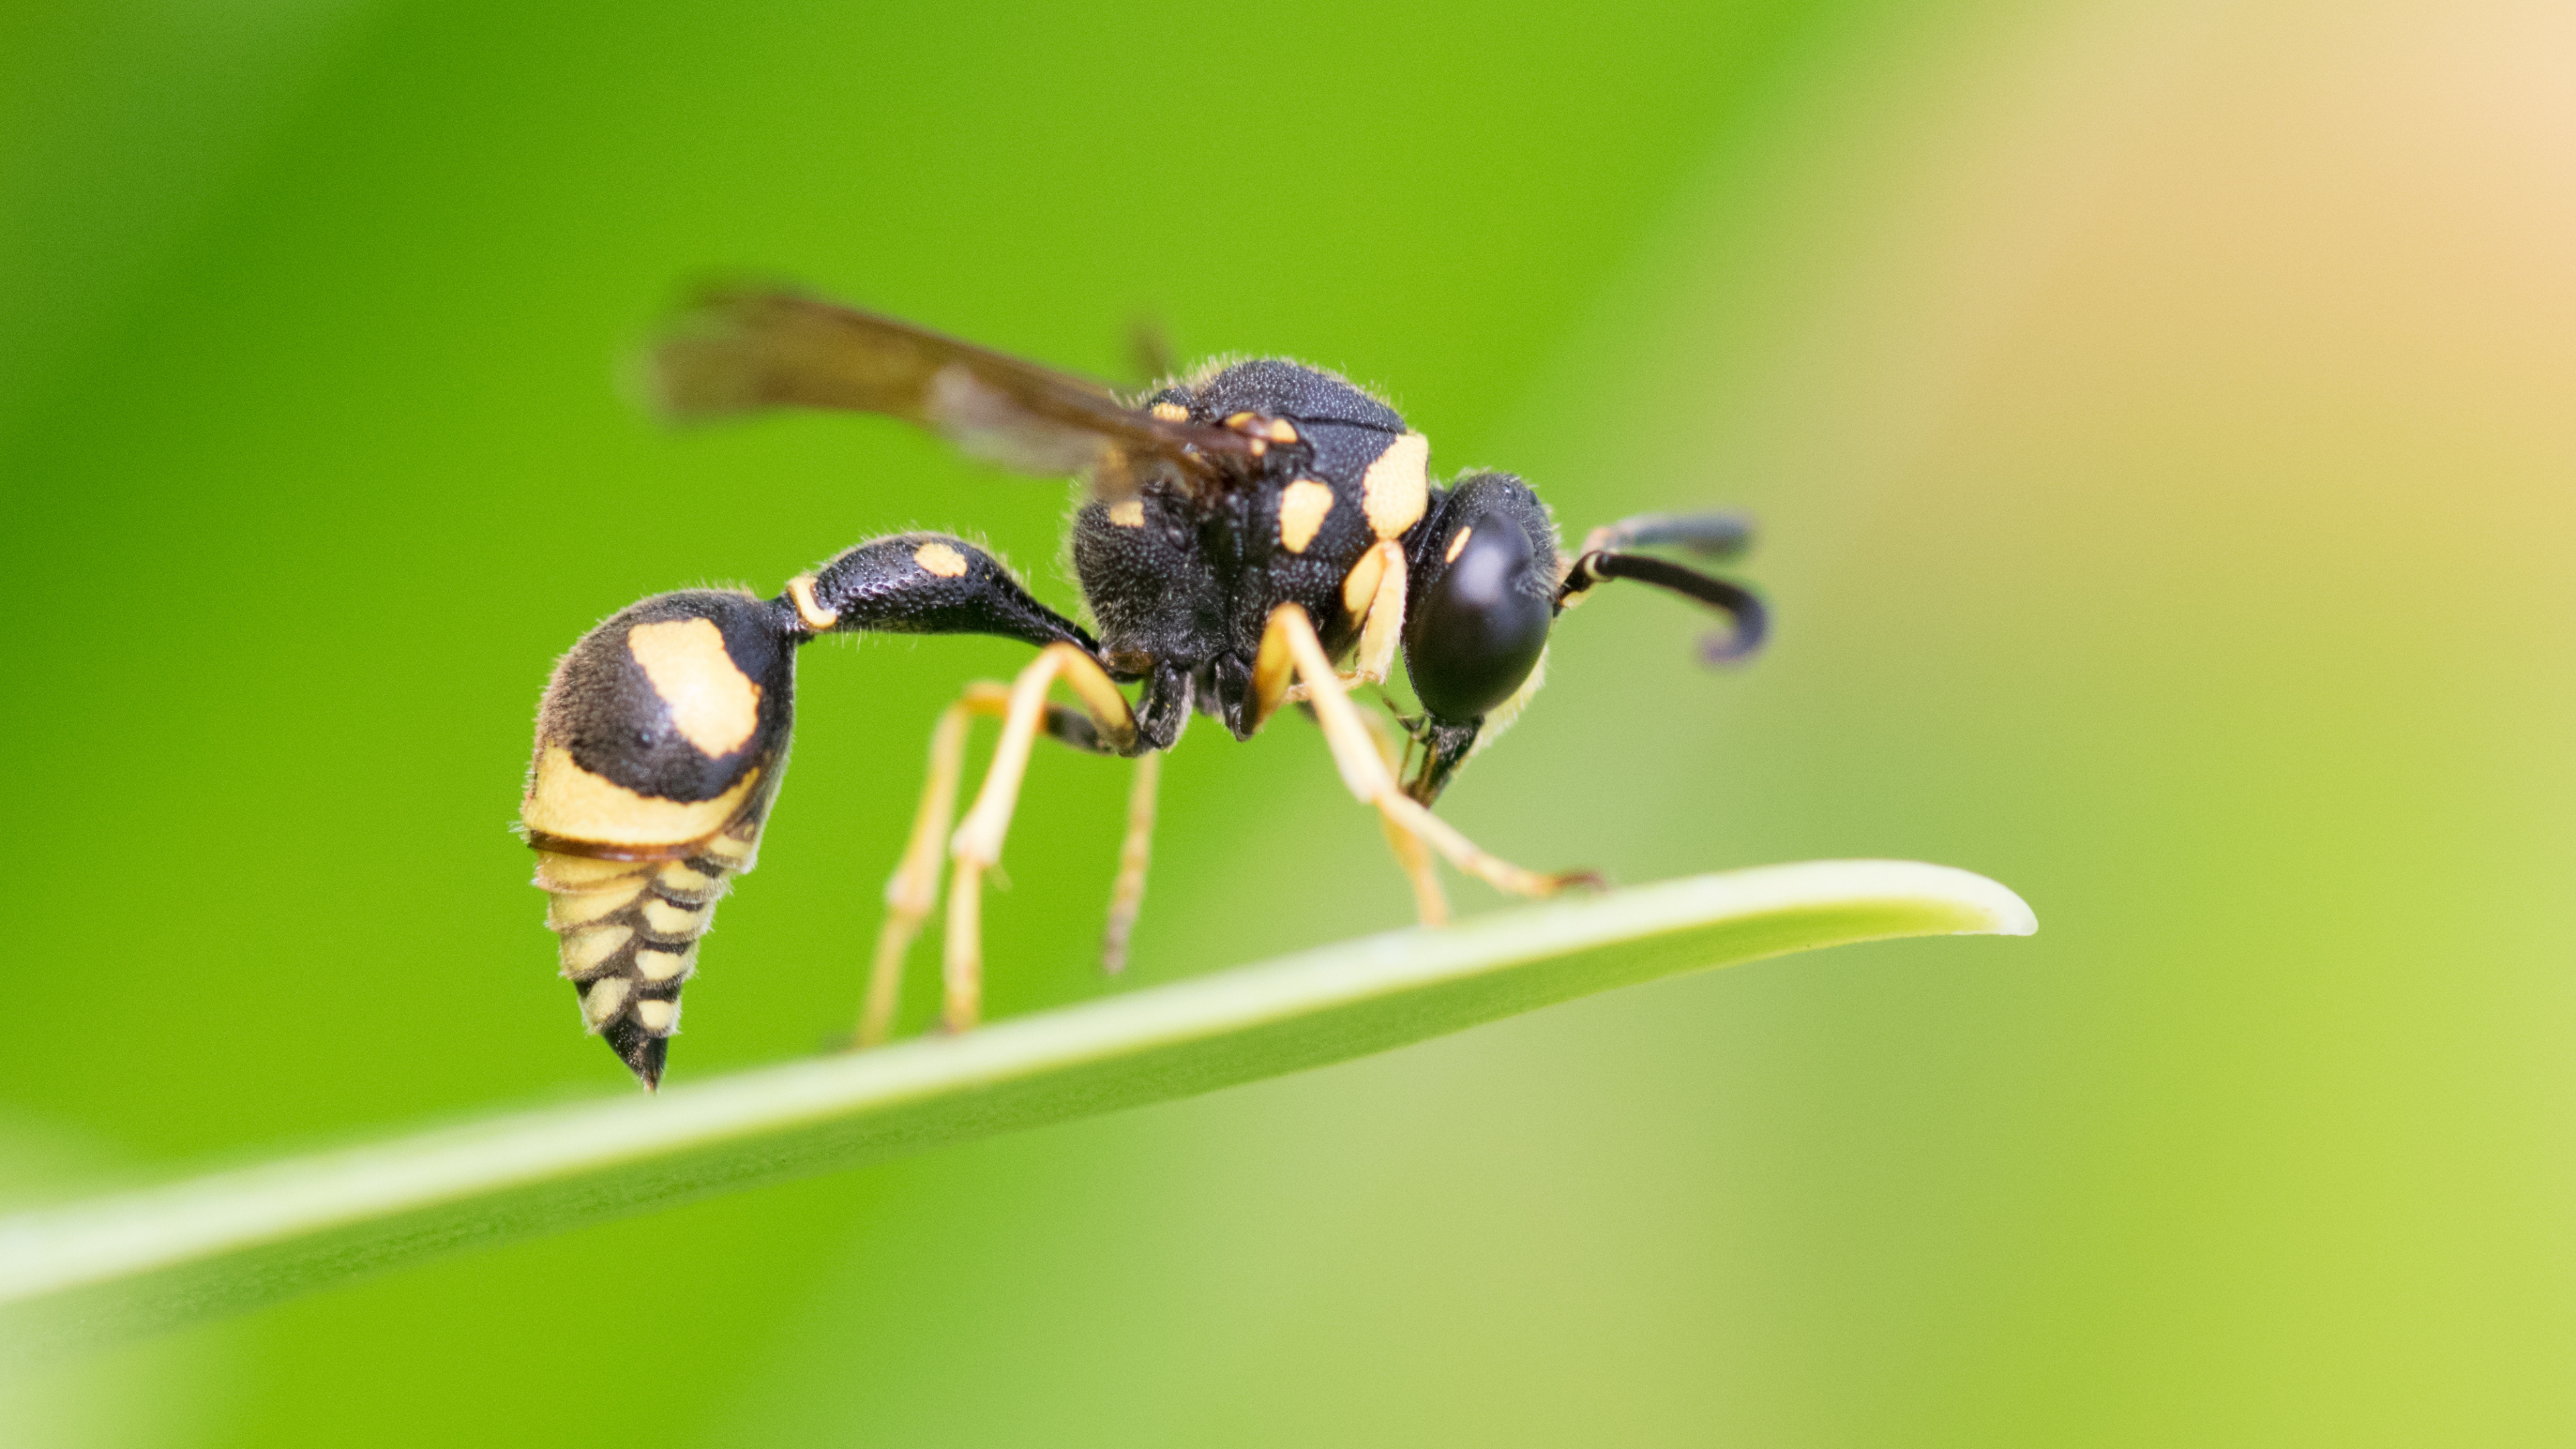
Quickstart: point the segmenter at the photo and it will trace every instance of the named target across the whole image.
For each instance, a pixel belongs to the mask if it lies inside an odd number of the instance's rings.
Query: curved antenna
[[[1751,518],[1741,512],[1719,511],[1687,514],[1639,514],[1592,530],[1584,542],[1582,552],[1623,551],[1644,547],[1675,546],[1711,558],[1732,558],[1749,550],[1755,529]]]
[[[1768,635],[1768,611],[1759,598],[1743,586],[1654,557],[1598,548],[1581,555],[1570,569],[1554,600],[1559,611],[1577,602],[1595,585],[1611,579],[1632,579],[1674,592],[1709,606],[1730,617],[1731,630],[1702,638],[1700,652],[1703,662],[1714,666],[1741,662],[1760,650]]]

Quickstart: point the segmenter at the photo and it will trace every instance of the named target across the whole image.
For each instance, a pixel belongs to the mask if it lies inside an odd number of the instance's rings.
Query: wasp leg
[[[959,698],[942,712],[932,734],[928,773],[906,849],[884,890],[887,912],[875,948],[856,1045],[862,1048],[882,1044],[891,1033],[898,1012],[903,964],[910,948],[938,900],[945,846],[954,821],[956,789],[962,773],[967,735],[974,718],[1007,718],[1011,687],[991,680],[969,683]],[[1101,748],[1095,726],[1079,712],[1050,704],[1045,711],[1047,733],[1072,747],[1095,751]]]
[[[1343,781],[1355,797],[1379,810],[1383,818],[1424,840],[1458,868],[1512,894],[1545,897],[1577,885],[1599,885],[1599,879],[1586,872],[1547,874],[1529,871],[1480,849],[1454,828],[1403,793],[1361,717],[1350,702],[1304,608],[1289,602],[1272,611],[1255,664],[1252,709],[1256,719],[1266,716],[1283,695],[1291,668],[1312,688],[1311,701]]]
[[[928,774],[905,852],[885,888],[886,913],[873,960],[856,1044],[864,1048],[882,1043],[890,1033],[898,1007],[903,960],[938,898],[943,846],[954,816],[956,788],[962,769],[969,725],[975,716],[1001,717],[1007,710],[1008,687],[987,681],[970,684],[959,699],[943,710],[932,733]]]
[[[1400,543],[1390,538],[1371,548],[1346,577],[1342,589],[1345,610],[1363,621],[1352,670],[1338,676],[1345,690],[1382,683],[1389,677],[1407,611],[1408,566]],[[1309,697],[1309,685],[1292,684],[1284,698],[1292,703]]]
[[[1135,719],[1127,703],[1101,666],[1079,647],[1062,643],[1049,645],[1019,674],[1011,688],[1002,735],[974,806],[949,842],[953,868],[943,971],[945,991],[943,1021],[953,1032],[971,1028],[980,1014],[980,890],[983,874],[997,863],[1040,724],[1048,716],[1047,691],[1059,677],[1072,688],[1096,730],[1099,744],[1114,753],[1126,753],[1139,743]]]
[[[1337,676],[1344,689],[1383,683],[1390,671],[1407,610],[1408,565],[1399,542],[1386,539],[1366,553],[1343,582],[1344,607],[1363,620],[1353,671]],[[1430,853],[1422,838],[1390,817],[1381,815],[1381,826],[1411,886],[1421,924],[1435,927],[1448,923],[1450,910]],[[1372,713],[1363,716],[1382,761],[1400,779],[1402,772],[1401,748],[1383,717]],[[1283,698],[1293,702],[1307,697],[1311,691],[1304,683],[1289,686]]]
[[[1190,674],[1164,663],[1147,677],[1134,707],[1138,737],[1137,772],[1132,782],[1117,878],[1103,935],[1102,964],[1105,973],[1118,974],[1125,969],[1130,941],[1144,893],[1157,808],[1161,753],[1175,746],[1187,721],[1194,693]]]
[[[1137,758],[1120,855],[1120,870],[1115,883],[1102,948],[1102,969],[1112,975],[1123,971],[1127,962],[1129,942],[1144,896],[1156,811],[1161,755],[1150,751]]]
[[[1449,907],[1430,852],[1422,838],[1382,813],[1379,820],[1390,845],[1406,875],[1415,897],[1418,919],[1423,926],[1436,927],[1449,923]],[[1403,775],[1402,750],[1390,721],[1376,713],[1363,714],[1380,757],[1392,774],[1399,778]]]

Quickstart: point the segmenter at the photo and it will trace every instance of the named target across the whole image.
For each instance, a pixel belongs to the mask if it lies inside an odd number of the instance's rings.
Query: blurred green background
[[[1690,667],[1697,617],[1648,591],[1610,592],[1559,632],[1548,691],[1443,809],[1507,856],[1635,879],[1822,855],[1916,856],[1993,873],[2037,906],[2039,938],[1865,947],[1635,990],[1332,1070],[449,1260],[0,1386],[0,1440],[48,1444],[2564,1444],[2576,1435],[2576,835],[2576,85],[2576,12],[2555,3],[1746,3],[1589,11],[1303,3],[1251,9],[365,0],[25,0],[0,11],[0,452],[13,939],[0,1058],[0,1194],[25,1198],[500,1104],[631,1090],[560,984],[512,819],[533,704],[553,655],[632,597],[709,580],[776,586],[850,541],[917,523],[985,536],[1062,606],[1061,488],[1001,477],[882,421],[800,417],[672,436],[627,405],[618,365],[685,277],[755,267],[1025,354],[1117,377],[1130,318],[1160,317],[1183,351],[1285,351],[1384,385],[1434,441],[1434,465],[1522,471],[1573,531],[1632,510],[1721,501],[1758,510],[1777,647],[1740,675]],[[1013,668],[1018,646],[942,639],[808,650],[796,761],[759,870],[723,909],[674,1059],[678,1080],[807,1052],[847,1025],[934,712],[961,680]],[[1406,893],[1311,729],[1295,721],[1239,749],[1203,727],[1175,757],[1134,979],[1157,982],[1406,921]],[[1125,771],[1042,754],[986,925],[997,1013],[1087,998]]]

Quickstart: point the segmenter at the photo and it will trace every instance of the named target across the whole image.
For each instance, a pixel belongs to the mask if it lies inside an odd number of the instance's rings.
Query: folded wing
[[[1156,471],[1169,471],[1194,492],[1216,485],[1260,452],[1240,430],[1163,418],[1123,404],[1108,386],[867,312],[771,288],[725,287],[703,292],[677,316],[648,359],[656,401],[667,415],[680,420],[712,419],[785,406],[867,411],[900,418],[944,436],[969,454],[1025,473],[1083,477],[1104,501],[1129,497]]]

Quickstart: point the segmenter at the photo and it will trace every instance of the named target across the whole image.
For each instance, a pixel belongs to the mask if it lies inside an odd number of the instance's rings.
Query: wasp
[[[1434,485],[1427,442],[1383,399],[1331,372],[1286,359],[1219,360],[1124,399],[1109,387],[893,320],[774,287],[724,287],[687,304],[646,359],[649,381],[668,415],[691,421],[799,406],[886,414],[935,431],[969,454],[1024,473],[1080,479],[1069,549],[1091,627],[1053,611],[986,550],[954,534],[910,532],[869,540],[790,580],[776,598],[710,588],[655,595],[608,617],[561,658],[542,696],[520,821],[585,1024],[652,1090],[716,901],[754,860],[788,757],[797,648],[821,635],[858,632],[1002,635],[1037,651],[1012,682],[973,682],[938,717],[910,840],[890,880],[856,1044],[882,1042],[895,1016],[904,961],[948,881],[942,1021],[967,1030],[979,1016],[981,882],[996,867],[1037,739],[1136,761],[1102,956],[1120,970],[1144,892],[1160,760],[1197,714],[1248,740],[1285,704],[1301,703],[1319,726],[1345,788],[1377,813],[1427,926],[1449,914],[1434,857],[1509,894],[1538,897],[1599,881],[1587,872],[1536,873],[1484,851],[1430,810],[1463,763],[1503,732],[1539,686],[1553,622],[1605,581],[1629,579],[1684,595],[1728,618],[1701,650],[1711,663],[1747,658],[1765,638],[1766,609],[1746,587],[1641,551],[1661,545],[1724,559],[1749,546],[1746,520],[1720,512],[1638,517],[1594,530],[1569,558],[1547,508],[1519,477],[1480,469]],[[999,719],[999,742],[972,806],[952,831],[970,722]],[[1352,692],[1385,682],[1400,651],[1419,712],[1362,712]]]

